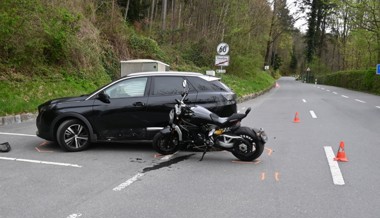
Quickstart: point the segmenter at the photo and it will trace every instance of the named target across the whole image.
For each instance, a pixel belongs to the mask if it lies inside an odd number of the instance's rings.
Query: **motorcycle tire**
[[[160,132],[156,134],[153,139],[153,148],[159,153],[163,155],[167,155],[172,154],[178,151],[179,149],[179,142],[178,135],[173,133],[165,134],[164,134]]]
[[[264,144],[262,143],[251,129],[247,127],[241,127],[233,133],[239,136],[240,136],[244,139],[239,141],[238,141],[234,144],[232,154],[240,160],[243,161],[252,161],[258,158],[263,153],[264,149]]]

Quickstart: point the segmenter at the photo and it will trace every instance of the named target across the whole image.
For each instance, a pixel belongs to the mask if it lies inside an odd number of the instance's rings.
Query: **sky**
[[[299,18],[296,22],[295,25],[295,27],[301,30],[301,32],[305,33],[307,29],[307,22],[305,18],[304,19],[305,15],[306,14],[302,14],[299,12],[299,8],[300,0],[287,0],[287,4],[290,12],[292,16],[296,19]]]

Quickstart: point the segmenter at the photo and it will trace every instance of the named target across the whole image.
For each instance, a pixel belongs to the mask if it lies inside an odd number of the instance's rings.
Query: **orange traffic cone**
[[[338,150],[336,158],[334,158],[335,161],[348,162],[348,160],[345,153],[344,148],[344,142],[342,141],[341,140],[340,145],[339,150]]]
[[[299,123],[300,121],[298,114],[298,112],[296,112],[294,119],[293,123],[294,122],[295,123]]]

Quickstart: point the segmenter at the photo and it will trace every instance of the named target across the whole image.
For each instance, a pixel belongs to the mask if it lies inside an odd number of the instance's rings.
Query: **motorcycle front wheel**
[[[153,148],[159,153],[165,155],[173,154],[179,150],[179,144],[178,135],[174,133],[162,134],[164,133],[158,132],[153,139]]]
[[[252,161],[256,159],[262,154],[264,149],[264,145],[258,138],[250,128],[246,127],[240,127],[239,129],[234,132],[234,134],[235,134],[242,137],[244,139],[240,140],[237,140],[234,145],[233,148],[232,154],[240,160],[243,161]]]

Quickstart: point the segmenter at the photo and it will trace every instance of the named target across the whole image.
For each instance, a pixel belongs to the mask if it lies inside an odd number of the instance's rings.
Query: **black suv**
[[[224,117],[236,113],[236,95],[216,77],[208,76],[199,73],[179,72],[164,72],[134,73],[113,82],[99,89],[91,94],[78,97],[63,98],[51,100],[38,106],[38,116],[36,121],[37,129],[37,136],[50,141],[55,141],[64,149],[68,151],[79,151],[85,149],[93,142],[120,142],[134,140],[151,140],[158,131],[168,124],[168,113],[174,107],[175,99],[181,98],[183,80],[187,80],[189,88],[189,94],[186,100],[188,105],[201,105],[209,109],[218,115]]]

